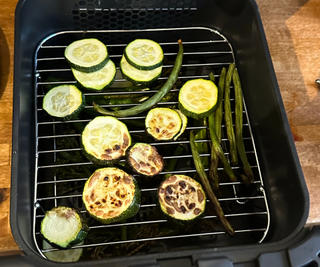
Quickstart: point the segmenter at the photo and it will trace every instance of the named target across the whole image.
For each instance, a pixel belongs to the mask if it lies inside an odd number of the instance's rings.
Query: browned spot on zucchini
[[[200,204],[204,199],[204,195],[203,192],[199,189],[197,191],[198,200]]]
[[[120,146],[117,144],[116,144],[113,149],[113,150],[117,150],[116,151],[120,149]]]
[[[185,213],[187,211],[185,207],[182,205],[180,208],[182,213]]]
[[[99,210],[95,213],[97,216],[102,216],[104,214],[103,211]]]
[[[114,159],[112,157],[107,154],[103,154],[102,153],[101,158],[105,160],[109,160]]]
[[[111,154],[113,152],[111,148],[107,148],[109,149],[105,149],[105,151],[107,154]]]
[[[184,181],[180,181],[179,184],[182,189],[185,189],[186,187],[186,183]]]
[[[92,190],[90,195],[90,199],[93,203],[95,197],[94,190]]]
[[[175,211],[174,209],[170,207],[166,207],[166,210],[168,214],[172,215],[176,212]]]
[[[127,134],[125,132],[123,135],[123,141],[122,148],[125,149],[128,147],[129,143],[129,138]]]
[[[92,187],[92,186],[95,182],[98,178],[99,180],[100,174],[100,173],[98,170],[97,173],[96,171],[92,177],[91,177],[89,182],[88,185],[89,188]]]
[[[196,203],[190,203],[188,206],[188,208],[189,210],[194,209],[196,205],[194,204]]]
[[[131,177],[125,176],[124,175],[124,179],[123,179],[125,184],[131,184],[132,183],[132,179],[129,178]]]
[[[202,211],[198,208],[194,209],[193,213],[196,215],[200,214],[201,212]]]

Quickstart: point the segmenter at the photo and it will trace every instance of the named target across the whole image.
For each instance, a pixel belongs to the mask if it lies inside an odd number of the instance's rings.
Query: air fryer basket
[[[76,121],[64,122],[53,119],[42,110],[42,98],[51,86],[62,84],[74,84],[75,80],[63,56],[64,48],[74,40],[90,37],[97,38],[107,44],[111,59],[118,65],[125,45],[136,38],[147,38],[155,40],[162,45],[166,58],[164,72],[171,67],[177,51],[177,39],[182,39],[185,49],[183,65],[178,84],[171,92],[177,92],[182,84],[189,79],[206,78],[212,70],[218,80],[222,68],[232,62],[236,62],[242,82],[245,108],[244,121],[244,137],[247,155],[255,175],[255,183],[247,189],[242,183],[221,182],[221,187],[225,188],[224,195],[220,198],[228,218],[236,231],[235,237],[231,238],[226,235],[214,215],[208,212],[194,229],[179,231],[173,227],[162,217],[158,215],[155,195],[157,184],[142,184],[143,203],[139,214],[123,223],[103,225],[91,221],[91,234],[103,230],[106,234],[126,228],[128,232],[138,229],[146,234],[124,240],[108,239],[96,241],[91,240],[80,246],[88,250],[104,246],[110,247],[110,253],[105,253],[103,263],[117,263],[121,266],[132,265],[135,260],[140,263],[168,258],[187,257],[202,253],[238,250],[248,246],[258,254],[258,249],[274,248],[293,238],[304,226],[308,212],[308,195],[273,70],[256,4],[252,1],[148,1],[52,1],[28,0],[19,2],[16,12],[14,98],[11,212],[11,226],[16,241],[27,255],[40,264],[44,262],[42,244],[39,232],[39,225],[46,211],[57,205],[75,206],[86,216],[81,200],[81,190],[88,175],[65,177],[60,174],[69,167],[88,168],[92,171],[93,165],[82,157],[78,141],[80,133],[73,127],[74,123],[87,123],[93,117],[84,113]],[[188,143],[189,130],[206,128],[189,124],[185,134],[175,142],[162,143],[152,142],[168,161],[173,158],[172,151],[181,143],[185,148],[184,153],[178,157],[178,167],[172,173],[184,173],[191,176],[195,174]],[[114,252],[121,246],[135,242],[149,246],[148,254],[141,253],[129,259]],[[143,133],[143,128],[130,124],[130,120],[143,121],[145,114],[140,114],[132,118],[123,118],[134,138],[138,139]],[[79,154],[81,158],[74,161],[61,161],[63,152]],[[155,236],[147,233],[152,228],[163,227],[168,231]],[[119,74],[114,85],[125,87],[125,81]],[[173,105],[177,102],[164,102],[163,106]],[[223,144],[227,153],[227,141],[224,137]],[[91,103],[87,103],[86,110],[92,109]],[[74,144],[66,146],[66,138]],[[163,74],[160,79],[165,80],[168,75]],[[90,97],[98,93],[85,93]],[[87,264],[84,260],[76,265]],[[100,264],[99,260],[91,264]],[[202,154],[203,158],[210,154]]]

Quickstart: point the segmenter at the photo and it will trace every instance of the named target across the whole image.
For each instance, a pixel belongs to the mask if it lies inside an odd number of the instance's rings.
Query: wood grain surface
[[[320,223],[320,196],[319,192],[320,184],[320,99],[319,88],[314,82],[316,78],[320,78],[320,0],[257,0],[279,86],[290,124],[310,195],[310,212],[307,225]],[[1,0],[0,25],[0,129],[0,255],[16,253],[20,252],[11,234],[9,222],[11,150],[12,120],[13,65],[14,41],[14,13],[17,0]]]

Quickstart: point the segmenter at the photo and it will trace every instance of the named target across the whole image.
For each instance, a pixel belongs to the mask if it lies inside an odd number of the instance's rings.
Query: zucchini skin
[[[73,63],[66,58],[66,60],[70,66],[70,67],[82,72],[89,73],[91,73],[99,70],[103,68],[107,63],[109,59],[109,55],[107,55],[107,56],[103,61],[96,65],[89,67],[85,67],[77,65]]]
[[[56,118],[61,119],[64,121],[72,120],[77,118],[80,113],[85,107],[86,103],[84,94],[81,91],[81,98],[82,100],[80,106],[72,113],[63,117],[59,117],[51,115],[51,114],[46,111],[49,115]],[[43,100],[44,102],[45,98],[45,96]],[[51,90],[54,88],[49,89]],[[64,86],[62,85],[61,85],[59,86]],[[77,89],[80,91],[78,88]],[[76,87],[75,85],[74,87]]]
[[[67,249],[82,242],[83,242],[89,231],[89,227],[88,227],[86,222],[79,211],[77,209],[71,208],[74,211],[79,215],[81,221],[82,227],[79,231],[77,235],[75,236],[73,240],[71,240],[67,246],[62,246],[58,244],[53,242],[44,236],[42,232],[40,230],[40,233],[41,237],[49,243],[52,247],[59,248]],[[60,207],[56,207],[51,210],[46,212],[47,213],[53,210],[60,208],[70,208],[68,207],[58,206]],[[41,224],[41,228],[42,230],[42,225],[44,221],[45,220],[42,220]]]
[[[183,47],[182,42],[180,39],[178,42],[179,46],[179,50],[177,55],[173,69],[165,83],[157,93],[140,105],[124,110],[116,111],[112,112],[105,109],[101,107],[95,103],[92,103],[96,111],[102,114],[117,117],[125,117],[139,114],[147,110],[158,103],[161,99],[169,93],[172,87],[177,80],[179,73],[181,69],[183,57]]]
[[[163,63],[163,57],[164,59],[162,47],[156,42],[152,40],[146,39],[138,39],[138,40],[152,41],[158,45],[162,52],[162,60],[160,61],[156,64],[148,66],[145,66],[137,64],[133,61],[132,61],[128,55],[127,51],[127,47],[125,48],[124,53],[123,53],[128,63],[132,66],[139,70],[152,70],[156,68],[161,66]],[[128,44],[128,46],[132,43],[136,41],[137,39],[136,40],[135,40]]]
[[[91,213],[86,204],[85,199],[84,200],[85,195],[83,193],[83,201],[85,204],[87,211],[90,215],[91,216],[100,222],[104,224],[109,224],[121,221],[134,216],[139,212],[141,203],[141,191],[139,186],[138,183],[135,178],[131,176],[133,182],[135,187],[135,191],[133,200],[132,201],[130,206],[118,216],[106,219],[102,218],[99,217]],[[92,174],[92,175],[87,181],[84,188],[86,188],[87,184],[90,180],[90,178],[95,174]],[[103,169],[97,169],[95,172],[96,172]]]
[[[137,81],[133,79],[129,76],[125,74],[122,70],[121,68],[121,73],[123,77],[124,78],[128,80],[129,81],[130,81],[135,85],[149,86],[149,85],[157,80],[161,75],[161,72],[160,74],[156,76],[152,79],[148,81]]]
[[[200,183],[199,183],[190,177],[183,175],[172,175],[164,180],[160,185],[157,192],[158,204],[159,202],[160,209],[165,216],[168,220],[168,221],[172,222],[181,226],[188,225],[192,224],[204,214],[206,206],[206,195],[204,190]],[[175,217],[173,216],[175,215],[169,215],[166,210],[164,210],[166,206],[160,203],[162,202],[162,201],[160,197],[161,190],[163,190],[163,184],[168,183],[166,182],[173,178],[176,177],[179,179],[183,181],[182,177],[185,177],[185,181],[193,181],[197,186],[198,190],[200,190],[205,198],[202,200],[203,204],[203,208],[200,213],[195,216],[195,217],[187,219],[179,219]],[[171,194],[175,195],[176,193],[175,191]],[[178,189],[174,189],[174,190],[178,191]],[[181,199],[181,203],[183,202]],[[178,183],[180,184],[181,181]]]
[[[145,143],[136,143],[134,144],[126,150],[126,161],[130,167],[130,169],[134,172],[138,174],[142,177],[147,179],[155,176],[159,174],[163,169],[164,165],[164,161],[162,156],[160,155],[155,147],[153,147],[156,151],[158,155],[161,160],[162,164],[162,167],[159,169],[160,170],[152,175],[147,175],[138,171],[132,164],[130,160],[130,154],[132,149],[138,145],[143,144],[141,145],[145,145],[152,146]]]

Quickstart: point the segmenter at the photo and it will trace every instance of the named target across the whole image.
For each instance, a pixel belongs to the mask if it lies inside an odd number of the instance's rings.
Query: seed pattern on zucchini
[[[63,248],[69,248],[83,241],[87,235],[88,229],[86,224],[75,209],[68,207],[60,206],[52,209],[46,212],[45,216],[41,223],[41,227],[40,231],[45,240],[47,240],[51,245],[56,246]]]
[[[123,77],[135,84],[147,84],[156,80],[160,77],[162,70],[162,65],[154,69],[150,70],[140,70],[136,68],[129,64],[124,56],[123,55],[120,64],[120,66]]]
[[[135,215],[139,211],[141,194],[138,184],[133,177],[122,170],[113,167],[109,167],[96,170],[87,181],[84,187],[82,198],[86,208],[90,215],[104,224],[108,224],[124,220]]]
[[[174,221],[179,223],[184,222],[190,222],[200,217],[205,210],[206,202],[206,196],[204,191],[201,185],[196,181],[190,177],[183,175],[172,175],[163,182],[160,186],[158,192],[158,197],[161,209],[165,215],[169,216]]]
[[[97,71],[89,73],[82,72],[77,70],[73,68],[71,68],[74,76],[77,81],[84,87],[88,90],[93,91],[102,91],[107,88],[111,86],[115,78],[116,74],[116,69],[115,65],[112,60],[108,60],[107,64],[101,69]]]
[[[124,55],[128,63],[134,67],[140,70],[151,70],[156,68],[162,65],[163,57],[163,51],[160,45],[154,41],[147,39],[136,39],[127,45],[124,51]]]
[[[100,116],[95,118],[90,122],[86,126],[81,136],[82,144],[83,148],[83,152],[86,157],[94,163],[100,165],[111,165],[118,161],[123,156],[124,156],[127,149],[131,144],[131,137],[126,125],[115,118],[110,116]]]
[[[179,103],[179,108],[186,116],[191,117],[197,119],[203,118],[209,116],[217,108],[218,96],[218,89],[213,82],[209,80],[199,79],[193,79],[195,80],[190,80],[184,84],[180,90],[178,99]]]
[[[150,177],[158,174],[162,171],[163,167],[163,159],[161,155],[160,155],[155,147],[148,144],[142,143],[137,143],[127,150],[127,161],[132,168],[138,173]]]
[[[84,72],[88,72],[86,73],[97,71],[104,67],[109,59],[107,48],[102,42],[96,39],[92,38],[87,38],[89,39],[84,39],[76,41],[67,46],[65,50],[65,57],[71,67],[79,71]]]
[[[85,105],[85,100],[84,96],[80,90],[76,86],[72,85],[61,85],[55,87],[48,91],[43,100],[43,108],[49,115],[60,118],[64,120],[70,120],[76,117],[81,111]]]
[[[154,108],[149,111],[145,119],[146,131],[157,140],[170,140],[174,138],[179,132],[182,126],[182,122],[181,118],[177,112],[171,109],[167,108]]]

